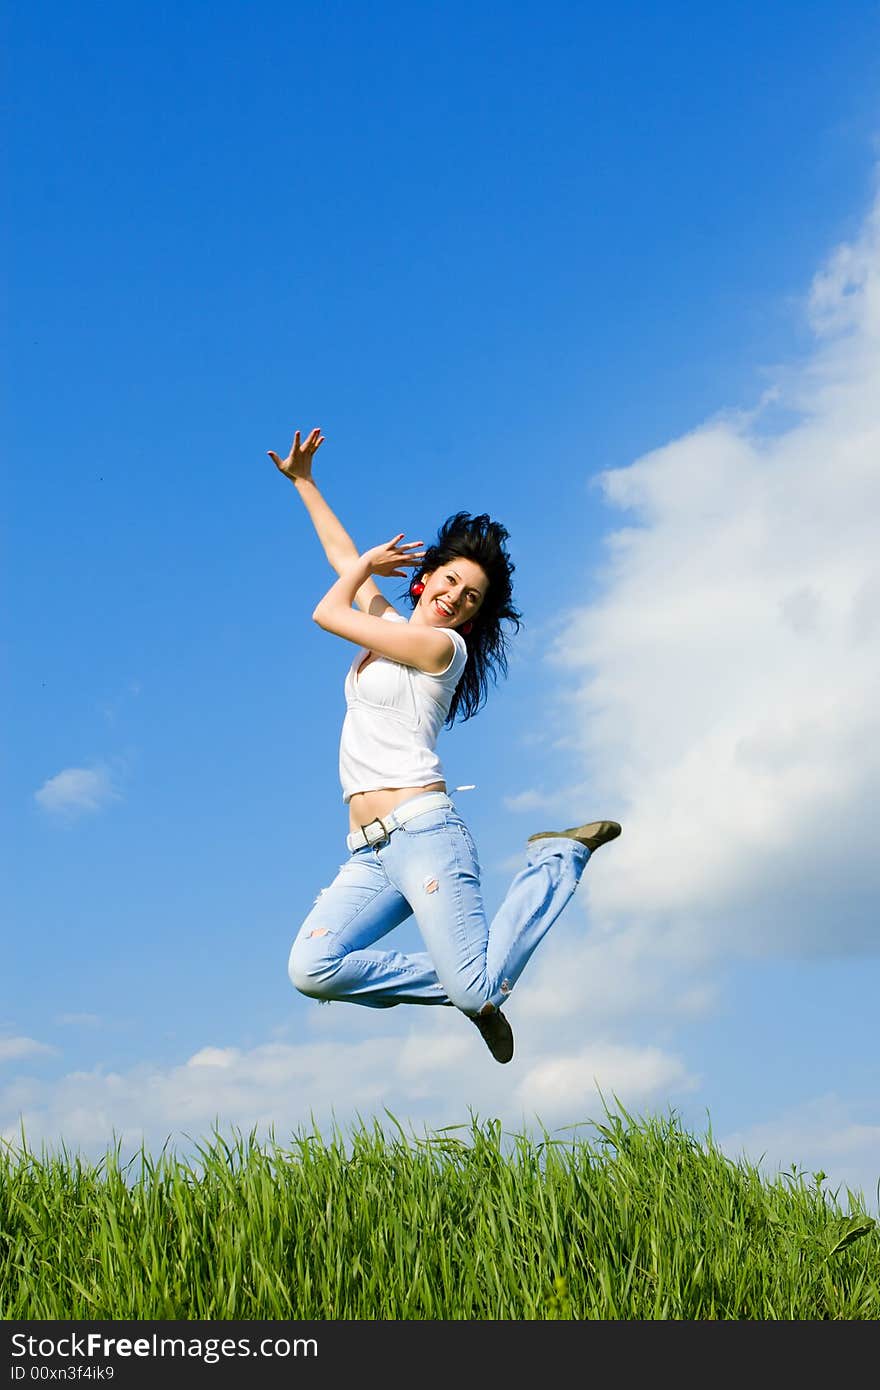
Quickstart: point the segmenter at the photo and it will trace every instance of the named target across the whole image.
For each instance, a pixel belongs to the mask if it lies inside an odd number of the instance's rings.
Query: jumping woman
[[[506,1063],[513,1057],[513,1033],[501,1009],[534,951],[572,896],[595,848],[620,834],[621,826],[609,819],[529,836],[525,867],[517,874],[491,924],[484,909],[477,852],[470,832],[451,799],[435,747],[441,728],[475,715],[484,703],[489,681],[507,670],[505,622],[518,631],[521,616],[512,603],[513,565],[506,546],[508,530],[488,516],[461,512],[449,518],[427,550],[401,533],[361,554],[319,491],[312,476],[312,458],[324,440],[317,428],[302,442],[298,430],[285,460],[268,450],[275,465],[297,488],[337,579],[315,608],[312,619],[324,630],[358,647],[345,680],[346,713],[341,734],[339,769],[343,799],[349,809],[348,860],[317,900],[294,940],[287,968],[293,985],[306,996],[383,1008],[404,1003],[455,1006],[477,1027],[496,1061]],[[428,950],[410,954],[377,949],[377,943],[412,914]],[[409,589],[410,615],[401,614],[381,593],[375,578],[406,578],[415,570]]]

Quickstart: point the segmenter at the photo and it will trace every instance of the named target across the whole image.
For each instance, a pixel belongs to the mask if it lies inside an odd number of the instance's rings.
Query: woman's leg
[[[487,921],[480,881],[480,867],[472,835],[456,812],[442,809],[414,818],[392,834],[388,842],[376,851],[389,881],[412,908],[440,981],[451,1003],[473,1018],[490,1006],[502,1006],[536,948],[571,899],[590,856],[590,850],[575,839],[553,836],[528,844],[526,867],[517,874],[491,924]]]
[[[490,926],[487,953],[487,975],[492,987],[492,1000],[497,1006],[512,990],[531,956],[573,895],[591,855],[590,848],[570,838],[554,837],[530,843],[527,849],[526,866],[515,876]]]
[[[488,931],[479,878],[479,868],[463,823],[453,810],[442,808],[416,816],[395,831],[376,851],[389,880],[410,906],[443,989],[453,1005],[469,1015],[477,1015],[490,998],[486,980],[486,948]]]
[[[398,889],[389,882],[381,862],[372,849],[359,850],[341,868],[335,880],[321,892],[296,937],[289,956],[288,972],[294,986],[302,993],[323,1000],[344,1000],[378,1008],[404,1003],[446,1004],[450,1002],[438,978],[432,959],[427,953],[382,952],[368,949],[412,913],[410,905]]]

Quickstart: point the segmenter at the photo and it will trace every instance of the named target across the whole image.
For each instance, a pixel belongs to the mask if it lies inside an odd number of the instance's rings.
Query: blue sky
[[[880,260],[877,165],[880,18],[875,5],[304,5],[65,6],[38,2],[7,10],[6,479],[4,502],[3,988],[0,997],[0,1133],[101,1153],[112,1135],[157,1146],[222,1125],[292,1128],[388,1110],[418,1129],[498,1114],[510,1129],[578,1124],[601,1115],[598,1087],[639,1111],[677,1109],[692,1126],[771,1166],[820,1169],[875,1201],[880,1169],[876,808],[880,777],[877,709]],[[601,852],[509,1003],[518,1054],[500,1069],[472,1030],[446,1010],[320,1008],[291,989],[285,959],[299,921],[346,854],[336,758],[348,648],[309,621],[332,577],[296,496],[265,455],[316,424],[327,436],[315,469],[325,495],[363,549],[398,531],[428,537],[453,510],[490,511],[509,527],[524,625],[504,684],[476,719],[443,735],[441,754],[481,848],[488,904],[498,903],[531,831],[595,816],[619,818],[625,835]]]

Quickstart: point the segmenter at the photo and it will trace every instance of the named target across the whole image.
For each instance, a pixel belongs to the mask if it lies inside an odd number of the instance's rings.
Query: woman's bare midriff
[[[354,831],[376,819],[381,819],[397,806],[415,796],[436,791],[446,791],[446,782],[440,781],[423,786],[406,788],[386,788],[354,793],[349,801],[350,823],[350,830]]]

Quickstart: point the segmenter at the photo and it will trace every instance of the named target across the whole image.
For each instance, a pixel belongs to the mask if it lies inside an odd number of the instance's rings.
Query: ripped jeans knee
[[[327,927],[316,926],[310,930],[303,929],[294,942],[288,958],[288,974],[292,984],[300,993],[316,999],[328,999],[333,997],[332,981],[340,965],[340,958],[333,945],[332,934]]]

